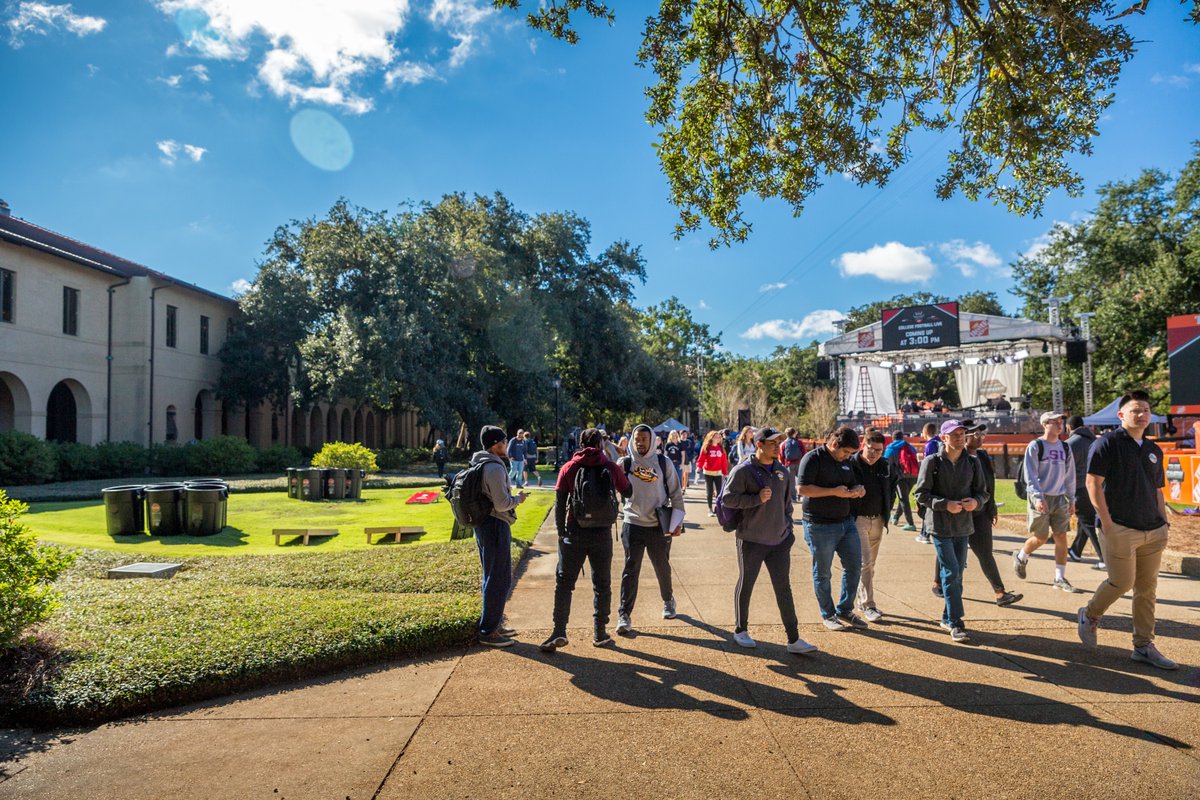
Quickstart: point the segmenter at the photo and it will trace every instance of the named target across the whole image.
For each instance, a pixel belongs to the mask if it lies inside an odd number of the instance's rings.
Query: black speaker
[[[738,427],[739,431],[747,426],[752,426],[751,409],[738,409]]]
[[[833,362],[829,360],[818,360],[816,363],[816,380],[832,380]]]
[[[1087,342],[1084,340],[1071,340],[1066,342],[1066,359],[1067,363],[1076,364],[1086,363],[1088,355]]]

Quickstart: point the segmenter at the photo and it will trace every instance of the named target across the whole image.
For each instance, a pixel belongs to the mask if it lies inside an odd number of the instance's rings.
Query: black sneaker
[[[606,630],[605,626],[596,626],[592,645],[599,648],[613,643],[613,640]]]
[[[542,652],[553,652],[560,647],[565,647],[568,643],[567,637],[562,633],[552,633],[549,638],[542,643],[539,647]]]
[[[1003,607],[1011,605],[1017,602],[1023,598],[1023,594],[1006,591],[1002,596],[996,599],[996,604]]]
[[[502,635],[497,631],[495,631],[487,635],[479,635],[478,640],[479,644],[490,647],[499,648],[509,647],[515,644],[514,640]]]

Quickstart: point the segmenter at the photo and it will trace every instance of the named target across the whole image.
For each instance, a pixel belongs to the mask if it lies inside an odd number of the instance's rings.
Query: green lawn
[[[221,534],[207,537],[108,536],[102,501],[52,502],[33,503],[25,520],[41,541],[75,547],[92,548],[157,556],[181,557],[223,555],[278,554],[297,551],[332,552],[396,546],[392,543],[367,545],[363,528],[390,525],[421,526],[427,530],[420,543],[449,541],[453,525],[449,504],[443,500],[429,505],[407,505],[404,501],[421,488],[364,490],[362,501],[304,502],[290,499],[281,493],[232,494],[229,499],[228,526]],[[554,501],[553,491],[534,491],[517,512],[519,519],[513,528],[514,538],[532,540]],[[315,539],[306,549],[297,537],[276,547],[271,531],[275,528],[337,528],[339,536]]]
[[[1027,505],[1026,501],[1019,498],[1014,491],[1014,480],[996,479],[996,502],[1004,504],[999,507],[999,514],[1026,514]]]

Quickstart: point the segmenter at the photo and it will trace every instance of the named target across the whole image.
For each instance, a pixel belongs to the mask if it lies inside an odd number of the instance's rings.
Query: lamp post
[[[561,378],[555,377],[552,382],[555,390],[555,439],[556,443],[555,466],[556,473],[561,466],[562,446],[560,430],[559,413],[559,403],[561,384]]]

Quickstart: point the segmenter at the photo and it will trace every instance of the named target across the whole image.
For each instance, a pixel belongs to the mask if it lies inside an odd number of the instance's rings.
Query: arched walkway
[[[339,434],[340,430],[339,417],[335,408],[330,408],[326,416],[326,420],[325,441],[339,441]]]
[[[341,417],[341,441],[346,442],[351,442],[355,441],[351,414],[348,409],[343,409]]]
[[[201,390],[196,397],[193,409],[193,417],[192,438],[199,440],[210,438],[214,435],[213,424],[213,415],[215,408],[215,401],[213,393],[209,390]]]
[[[367,411],[365,417],[365,444],[372,449],[378,449],[379,444],[376,438],[376,420],[374,412]]]
[[[359,408],[354,415],[353,432],[353,441],[369,446],[365,437],[365,409]]]
[[[324,444],[326,440],[325,425],[324,427],[325,418],[319,406],[314,406],[309,416],[310,420],[309,425],[309,435],[307,444],[309,448],[316,450],[321,448]]]
[[[8,372],[0,372],[0,433],[13,430],[28,433],[32,433],[32,406],[28,391],[24,384],[15,374]]]
[[[46,439],[50,441],[92,443],[91,423],[91,400],[86,390],[79,382],[72,379],[66,379],[55,385],[48,398],[46,415]]]

